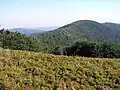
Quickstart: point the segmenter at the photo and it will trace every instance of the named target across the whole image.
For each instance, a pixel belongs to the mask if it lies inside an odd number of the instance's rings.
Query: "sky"
[[[62,26],[71,23],[75,21],[82,20],[91,20],[96,21],[102,23],[107,22],[120,23],[120,0],[0,0],[0,24],[5,28],[9,28],[34,27],[41,27],[58,26]]]

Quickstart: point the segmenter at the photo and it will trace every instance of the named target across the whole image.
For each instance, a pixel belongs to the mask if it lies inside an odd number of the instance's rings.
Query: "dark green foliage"
[[[75,56],[75,55],[80,56],[84,56],[89,57],[93,56],[95,47],[95,43],[81,42],[76,42],[75,44],[70,47],[66,47],[64,50],[64,54],[66,55]]]
[[[22,50],[35,51],[39,51],[39,43],[37,39],[33,37],[28,36],[17,32],[11,32],[7,30],[2,29],[1,31],[0,29],[0,47],[7,49]]]
[[[109,42],[105,43],[101,43],[95,42],[96,43],[91,42],[87,42],[86,41],[82,42],[77,42],[71,46],[69,47],[63,48],[62,50],[60,49],[58,48],[53,50],[55,51],[51,53],[55,54],[59,54],[62,55],[60,54],[71,56],[79,56],[92,57],[96,57],[111,58],[120,58],[120,44],[118,43],[113,43]],[[59,51],[61,50],[61,52]],[[55,52],[57,53],[54,53]]]

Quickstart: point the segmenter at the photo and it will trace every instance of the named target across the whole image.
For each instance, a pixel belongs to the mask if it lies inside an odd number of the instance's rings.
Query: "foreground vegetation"
[[[73,56],[75,57],[69,56],[57,56],[49,54],[41,53],[29,52],[25,51],[21,51],[5,50],[1,49],[0,54],[0,83],[2,83],[6,89],[7,90],[21,90],[24,88],[22,87],[27,87],[31,89],[32,90],[119,90],[120,88],[120,59],[111,59],[105,58],[107,59],[101,58],[89,58],[81,57]],[[65,88],[67,89],[62,89]]]

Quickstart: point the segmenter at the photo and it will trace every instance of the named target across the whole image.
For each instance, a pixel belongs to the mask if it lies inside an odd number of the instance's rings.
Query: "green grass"
[[[102,90],[119,90],[120,88],[120,59],[96,58],[75,57],[69,56],[57,56],[49,54],[42,53],[38,53],[23,51],[6,50],[2,50],[1,52],[0,50],[0,82],[4,84],[8,89],[9,90],[22,90],[22,89],[25,85],[33,90],[74,90],[73,87],[77,90],[96,90],[97,87],[101,87],[105,89]],[[66,87],[66,89],[61,89],[64,87]]]

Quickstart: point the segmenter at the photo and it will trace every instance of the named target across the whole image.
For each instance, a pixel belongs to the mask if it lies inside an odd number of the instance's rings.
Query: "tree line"
[[[39,48],[39,42],[35,37],[31,37],[24,34],[22,34],[18,32],[10,32],[9,30],[3,29],[1,30],[0,31],[0,47],[6,49],[20,50],[35,51],[40,51]]]
[[[64,48],[58,47],[54,48],[51,52],[51,53],[59,55],[75,56],[80,56],[89,57],[93,57],[108,58],[120,58],[120,43],[116,42],[118,43],[114,42],[106,42],[102,43],[98,42],[93,42],[83,41],[81,42],[77,42],[70,46]]]
[[[49,51],[49,53],[55,54],[58,55],[76,56],[93,57],[110,58],[120,58],[120,43],[118,42],[94,42],[84,41],[80,41],[75,43],[70,46],[70,45],[66,47],[57,47]],[[3,29],[1,30],[0,31],[0,47],[7,49],[19,50],[23,50],[39,52],[39,51],[44,52],[45,52],[45,50],[40,48],[42,47],[40,40],[39,41],[36,37],[30,36],[16,32],[11,32],[8,30]],[[50,48],[46,48],[46,52],[50,49]]]

